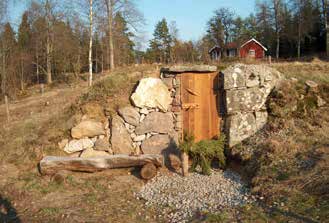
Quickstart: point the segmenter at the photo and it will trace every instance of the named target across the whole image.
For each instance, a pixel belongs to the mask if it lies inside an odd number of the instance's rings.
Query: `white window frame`
[[[256,57],[256,51],[254,49],[250,49],[248,53],[248,56],[251,57]]]

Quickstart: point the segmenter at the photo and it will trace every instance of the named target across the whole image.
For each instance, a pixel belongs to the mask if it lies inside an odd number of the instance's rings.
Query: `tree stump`
[[[157,169],[155,165],[152,163],[148,163],[142,167],[140,174],[143,179],[148,180],[149,180],[155,177],[157,173]]]

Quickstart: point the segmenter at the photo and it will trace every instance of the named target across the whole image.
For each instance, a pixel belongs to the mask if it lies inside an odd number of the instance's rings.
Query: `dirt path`
[[[4,104],[0,105],[0,123],[4,123],[7,127],[14,127],[17,122],[24,121],[28,119],[33,119],[41,121],[46,120],[53,115],[63,111],[66,107],[70,105],[75,101],[77,97],[87,90],[87,85],[86,87],[82,82],[82,86],[68,87],[60,87],[52,89],[47,90],[43,95],[40,94],[34,95],[24,99],[12,102],[9,104],[10,116],[10,124],[6,124],[6,110]]]

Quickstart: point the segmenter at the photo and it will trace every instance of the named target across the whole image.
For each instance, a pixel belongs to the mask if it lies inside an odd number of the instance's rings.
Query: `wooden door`
[[[184,133],[193,134],[196,142],[207,139],[211,139],[219,135],[220,131],[220,127],[219,88],[219,76],[218,72],[214,73],[185,73],[181,75],[182,88],[181,89],[182,100],[183,116],[183,127]]]

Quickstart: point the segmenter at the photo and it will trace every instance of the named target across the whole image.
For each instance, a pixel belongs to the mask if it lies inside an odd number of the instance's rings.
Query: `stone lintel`
[[[206,65],[177,65],[175,66],[165,67],[161,68],[161,73],[174,73],[172,74],[178,73],[182,73],[193,72],[200,73],[215,72],[217,71],[217,67],[216,66]]]

